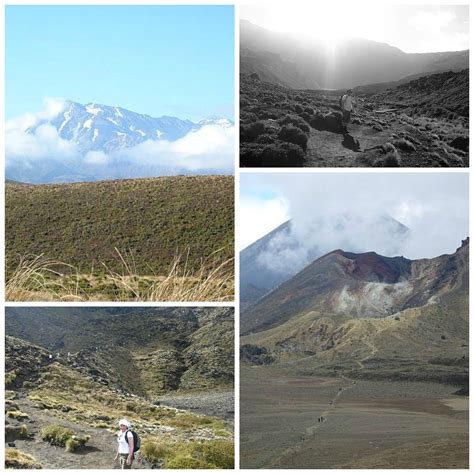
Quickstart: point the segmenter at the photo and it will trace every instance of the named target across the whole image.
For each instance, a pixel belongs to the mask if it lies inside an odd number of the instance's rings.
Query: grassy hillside
[[[185,254],[189,248],[188,264],[198,267],[202,259],[223,248],[219,258],[226,259],[233,256],[233,237],[234,221],[233,190],[234,182],[232,177],[213,176],[186,177],[185,176],[159,178],[56,185],[22,186],[7,184],[6,189],[6,254],[11,268],[20,256],[41,254],[64,262],[84,271],[90,271],[92,266],[99,267],[102,262],[114,270],[120,267],[114,247],[121,252],[132,251],[137,272],[143,274],[166,272],[177,251]]]
[[[44,290],[41,300],[63,299],[176,300],[200,300],[229,299],[233,290],[229,282],[233,277],[233,266],[230,262],[234,253],[234,181],[232,176],[179,176],[157,178],[54,185],[21,185],[6,183],[6,239],[7,281],[12,281],[15,270],[21,268],[21,275],[16,277],[12,297],[7,293],[8,300],[29,300],[38,299],[27,292]],[[202,281],[214,270],[226,265],[222,295],[189,295],[190,288],[197,282],[190,280],[195,277]],[[182,294],[178,296],[174,288],[143,297],[143,289],[150,289],[150,280],[137,281],[136,277],[162,278],[171,274],[177,280]],[[30,284],[32,279],[48,281],[39,289]],[[22,281],[23,273],[34,272],[27,285]],[[52,277],[58,285],[52,288],[48,284]],[[69,281],[64,275],[75,275]],[[40,261],[33,260],[40,255]],[[88,293],[95,293],[90,299]]]
[[[431,117],[437,118],[442,117],[452,119],[469,116],[469,68],[459,72],[446,72],[424,76],[404,84],[398,86],[373,97],[376,102],[383,103],[395,107],[401,105],[407,109],[416,113]]]

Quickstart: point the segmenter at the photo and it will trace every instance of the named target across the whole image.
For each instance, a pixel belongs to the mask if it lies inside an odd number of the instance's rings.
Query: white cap
[[[130,427],[130,423],[129,421],[125,419],[121,419],[119,422],[119,426],[122,425],[124,425],[128,427],[129,429]]]

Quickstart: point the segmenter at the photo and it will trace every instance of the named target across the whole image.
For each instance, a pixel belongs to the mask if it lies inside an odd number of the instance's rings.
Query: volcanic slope
[[[342,133],[339,99],[343,91],[295,90],[263,81],[255,74],[241,77],[241,99],[240,158],[242,167],[279,166],[306,167],[465,167],[469,165],[469,122],[467,113],[469,105],[469,69],[458,72],[449,72],[427,75],[376,95],[366,91],[355,95],[355,107],[348,133]]]
[[[125,274],[130,277],[142,276],[157,277],[167,276],[179,257],[189,276],[194,276],[204,265],[210,269],[231,261],[233,257],[234,209],[234,182],[231,176],[201,176],[191,177],[179,176],[157,178],[57,185],[6,185],[6,239],[7,281],[23,259],[41,256],[46,260],[62,263],[52,267],[65,275],[82,274],[86,280],[83,291],[93,290],[110,292],[102,277],[109,274]]]
[[[314,260],[326,253],[316,238],[311,241],[305,237],[300,236],[294,229],[292,221],[287,221],[282,224],[240,252],[240,303],[243,310],[254,304],[264,295],[293,276]],[[345,215],[332,224],[334,231],[339,233],[355,224],[360,224],[364,218],[364,224],[369,228],[377,227],[386,236],[384,243],[391,253],[396,253],[409,232],[408,228],[388,215],[364,216]],[[314,227],[320,227],[321,223],[314,222]],[[347,249],[353,251],[358,249]]]
[[[265,362],[294,360],[300,370],[345,371],[357,376],[388,378],[393,377],[434,380],[466,385],[468,374],[468,273],[469,239],[453,254],[440,256],[432,259],[410,260],[400,257],[387,258],[373,253],[355,254],[337,250],[318,259],[292,278],[278,287],[241,315],[242,351],[243,358],[258,362],[259,353],[265,358]]]

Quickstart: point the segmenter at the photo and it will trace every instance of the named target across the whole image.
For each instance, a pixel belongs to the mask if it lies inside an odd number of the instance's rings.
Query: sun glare
[[[362,6],[331,4],[316,4],[299,8],[293,6],[289,9],[277,7],[265,12],[264,26],[270,30],[295,34],[303,38],[315,40],[325,45],[328,50],[333,49],[339,42],[353,38],[361,37],[376,40],[383,41],[384,22],[382,21],[383,15],[376,6],[371,6],[370,11]]]

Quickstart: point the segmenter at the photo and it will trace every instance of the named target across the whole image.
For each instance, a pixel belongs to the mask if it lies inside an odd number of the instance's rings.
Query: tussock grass
[[[29,419],[29,415],[19,410],[11,410],[13,411],[8,411],[6,412],[6,416],[9,418],[17,419],[18,420],[22,420]]]
[[[47,442],[54,446],[60,446],[64,447],[68,439],[72,438],[74,432],[67,428],[57,425],[53,424],[45,426],[41,430],[41,436],[42,440]]]
[[[234,444],[232,440],[195,441],[188,442],[182,441],[173,443],[160,439],[148,439],[142,444],[141,453],[146,459],[153,464],[160,464],[167,469],[234,469]]]
[[[41,469],[42,467],[33,456],[22,452],[17,449],[13,448],[7,448],[5,451],[5,467],[8,469]]]
[[[116,254],[121,263],[121,271],[116,271],[104,264],[102,271],[84,275],[70,265],[41,256],[28,256],[22,259],[16,269],[7,276],[5,295],[7,301],[232,301],[234,297],[234,265],[233,258],[223,261],[217,257],[221,249],[215,252],[207,259],[203,260],[197,271],[191,269],[188,263],[189,250],[185,256],[176,255],[166,275],[140,276],[132,252],[121,252],[115,248]],[[68,268],[68,273],[60,272],[60,268]]]
[[[71,453],[76,451],[80,447],[84,446],[89,441],[90,437],[87,435],[77,435],[70,429],[54,424],[48,425],[42,428],[40,434],[43,441],[46,441],[53,446],[65,447],[65,451]]]

